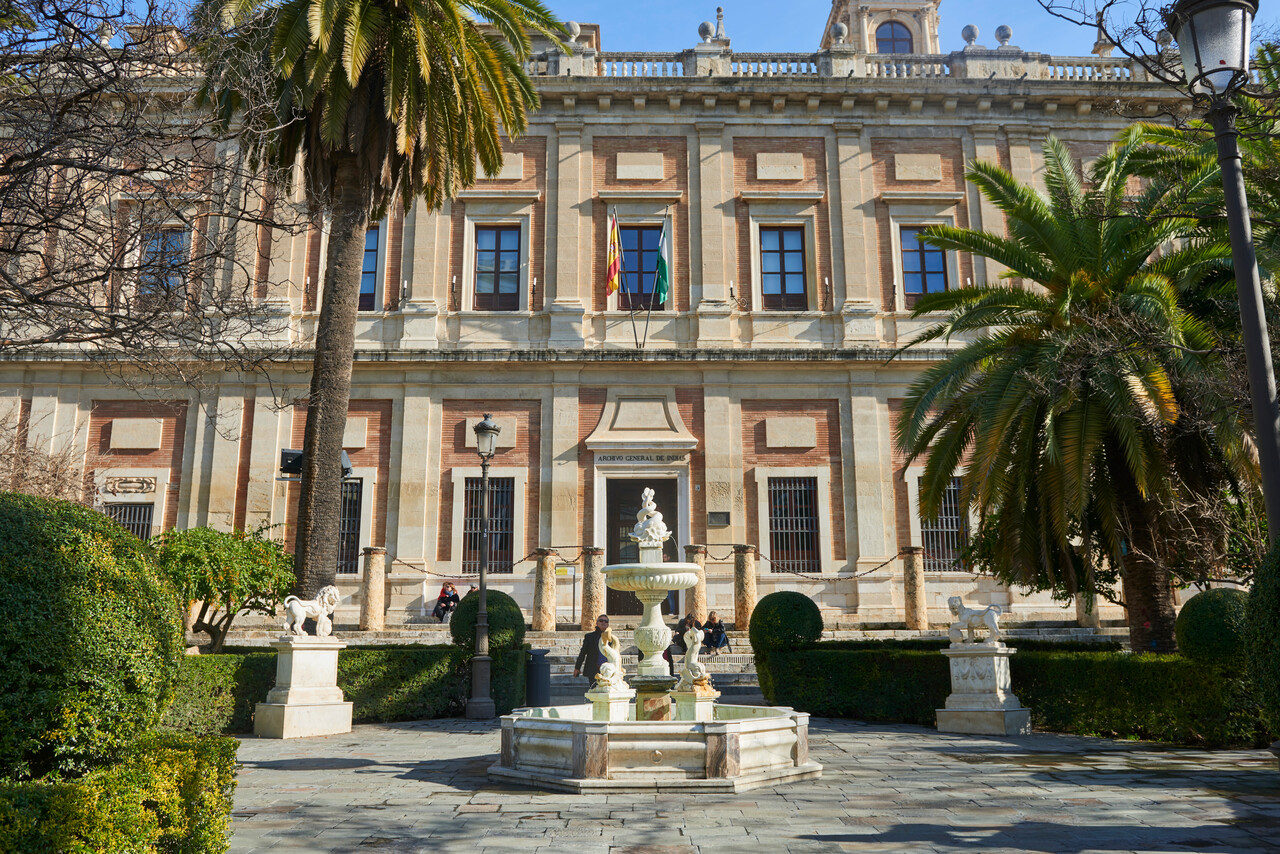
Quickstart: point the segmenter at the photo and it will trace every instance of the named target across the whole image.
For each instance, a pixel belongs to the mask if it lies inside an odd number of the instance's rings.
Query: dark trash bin
[[[526,705],[532,707],[547,706],[551,705],[550,678],[550,663],[547,658],[548,649],[530,649],[526,675]]]

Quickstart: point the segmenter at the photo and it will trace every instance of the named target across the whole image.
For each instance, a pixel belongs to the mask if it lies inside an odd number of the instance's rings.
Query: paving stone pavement
[[[558,795],[490,783],[484,774],[499,750],[497,726],[454,719],[415,723],[357,726],[350,735],[284,741],[243,738],[231,850],[235,854],[337,852],[368,854],[450,854],[454,852],[554,854],[809,854],[813,852],[1069,852],[1073,854],[1132,852],[1280,852],[1280,769],[1266,751],[1201,751],[1051,734],[1006,738],[946,735],[920,727],[812,719],[810,754],[825,766],[822,779],[735,795]]]

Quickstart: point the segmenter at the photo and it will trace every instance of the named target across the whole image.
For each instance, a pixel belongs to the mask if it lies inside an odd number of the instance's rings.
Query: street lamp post
[[[1224,189],[1225,206],[1231,241],[1263,490],[1271,545],[1275,545],[1280,537],[1280,415],[1270,347],[1238,143],[1236,120],[1238,109],[1231,98],[1248,81],[1251,25],[1258,6],[1256,0],[1179,0],[1166,15],[1167,27],[1177,42],[1192,97],[1208,103],[1207,117],[1214,130]]]
[[[489,630],[487,618],[487,575],[489,559],[489,493],[488,480],[489,464],[495,452],[500,427],[492,420],[491,414],[485,412],[483,420],[474,426],[477,443],[477,453],[481,461],[480,518],[480,532],[479,595],[475,642],[475,653],[472,659],[472,691],[466,707],[466,717],[470,719],[489,719],[495,716],[495,703],[490,695],[491,677],[491,658],[489,654]]]

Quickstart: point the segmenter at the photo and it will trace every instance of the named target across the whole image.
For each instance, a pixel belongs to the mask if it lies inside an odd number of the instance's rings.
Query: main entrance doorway
[[[680,561],[677,542],[681,539],[678,524],[677,479],[637,478],[611,478],[606,481],[606,563],[611,564],[634,562],[639,556],[637,544],[629,538],[642,505],[641,493],[646,488],[654,489],[654,501],[672,535],[664,544],[664,560],[668,562]],[[642,604],[632,592],[608,589],[606,606],[608,614],[619,616],[643,614]],[[671,592],[663,604],[663,614],[675,613],[677,609],[676,592]]]

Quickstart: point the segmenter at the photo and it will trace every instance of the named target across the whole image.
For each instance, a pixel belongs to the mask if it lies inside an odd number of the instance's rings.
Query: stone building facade
[[[928,603],[935,622],[944,618],[946,596],[958,593],[1011,606],[1015,619],[1075,619],[1072,606],[1006,589],[967,572],[952,559],[967,522],[957,510],[923,523],[915,512],[917,476],[893,449],[894,415],[912,379],[942,351],[892,352],[929,322],[908,316],[918,292],[988,279],[999,272],[981,259],[934,251],[917,241],[918,229],[934,223],[999,229],[1001,216],[963,180],[967,162],[996,161],[1027,182],[1039,179],[1043,137],[1056,133],[1087,163],[1136,115],[1157,115],[1178,101],[1131,62],[1107,56],[1055,57],[1001,44],[940,54],[938,0],[835,1],[813,54],[734,53],[723,22],[703,24],[694,47],[675,54],[607,53],[596,25],[578,25],[571,57],[547,47],[530,62],[543,102],[524,136],[508,145],[504,169],[437,211],[397,212],[370,230],[347,441],[353,472],[345,489],[342,622],[358,609],[362,546],[387,548],[388,624],[422,622],[444,578],[466,582],[475,569],[478,461],[471,426],[488,411],[502,427],[494,468],[495,586],[532,606],[535,548],[555,547],[567,568],[559,578],[559,617],[576,621],[584,547],[604,549],[607,561],[624,558],[641,487],[652,486],[678,545],[706,544],[709,608],[732,616],[732,544],[759,546],[759,592],[800,589],[820,603],[832,627],[903,621],[903,549],[924,546]],[[158,390],[145,402],[72,355],[0,364],[0,387],[12,400],[33,449],[72,442],[83,451],[87,487],[106,510],[142,532],[199,525],[253,527],[293,522],[297,486],[280,477],[281,450],[301,447],[310,339],[316,320],[325,236],[320,228],[299,236],[263,235],[257,267],[270,269],[262,309],[286,314],[297,359],[261,379],[230,378],[197,401],[186,389]],[[609,221],[616,215],[627,251],[624,293],[605,292]],[[648,299],[660,239],[670,246],[671,292],[652,312],[625,310]]]

